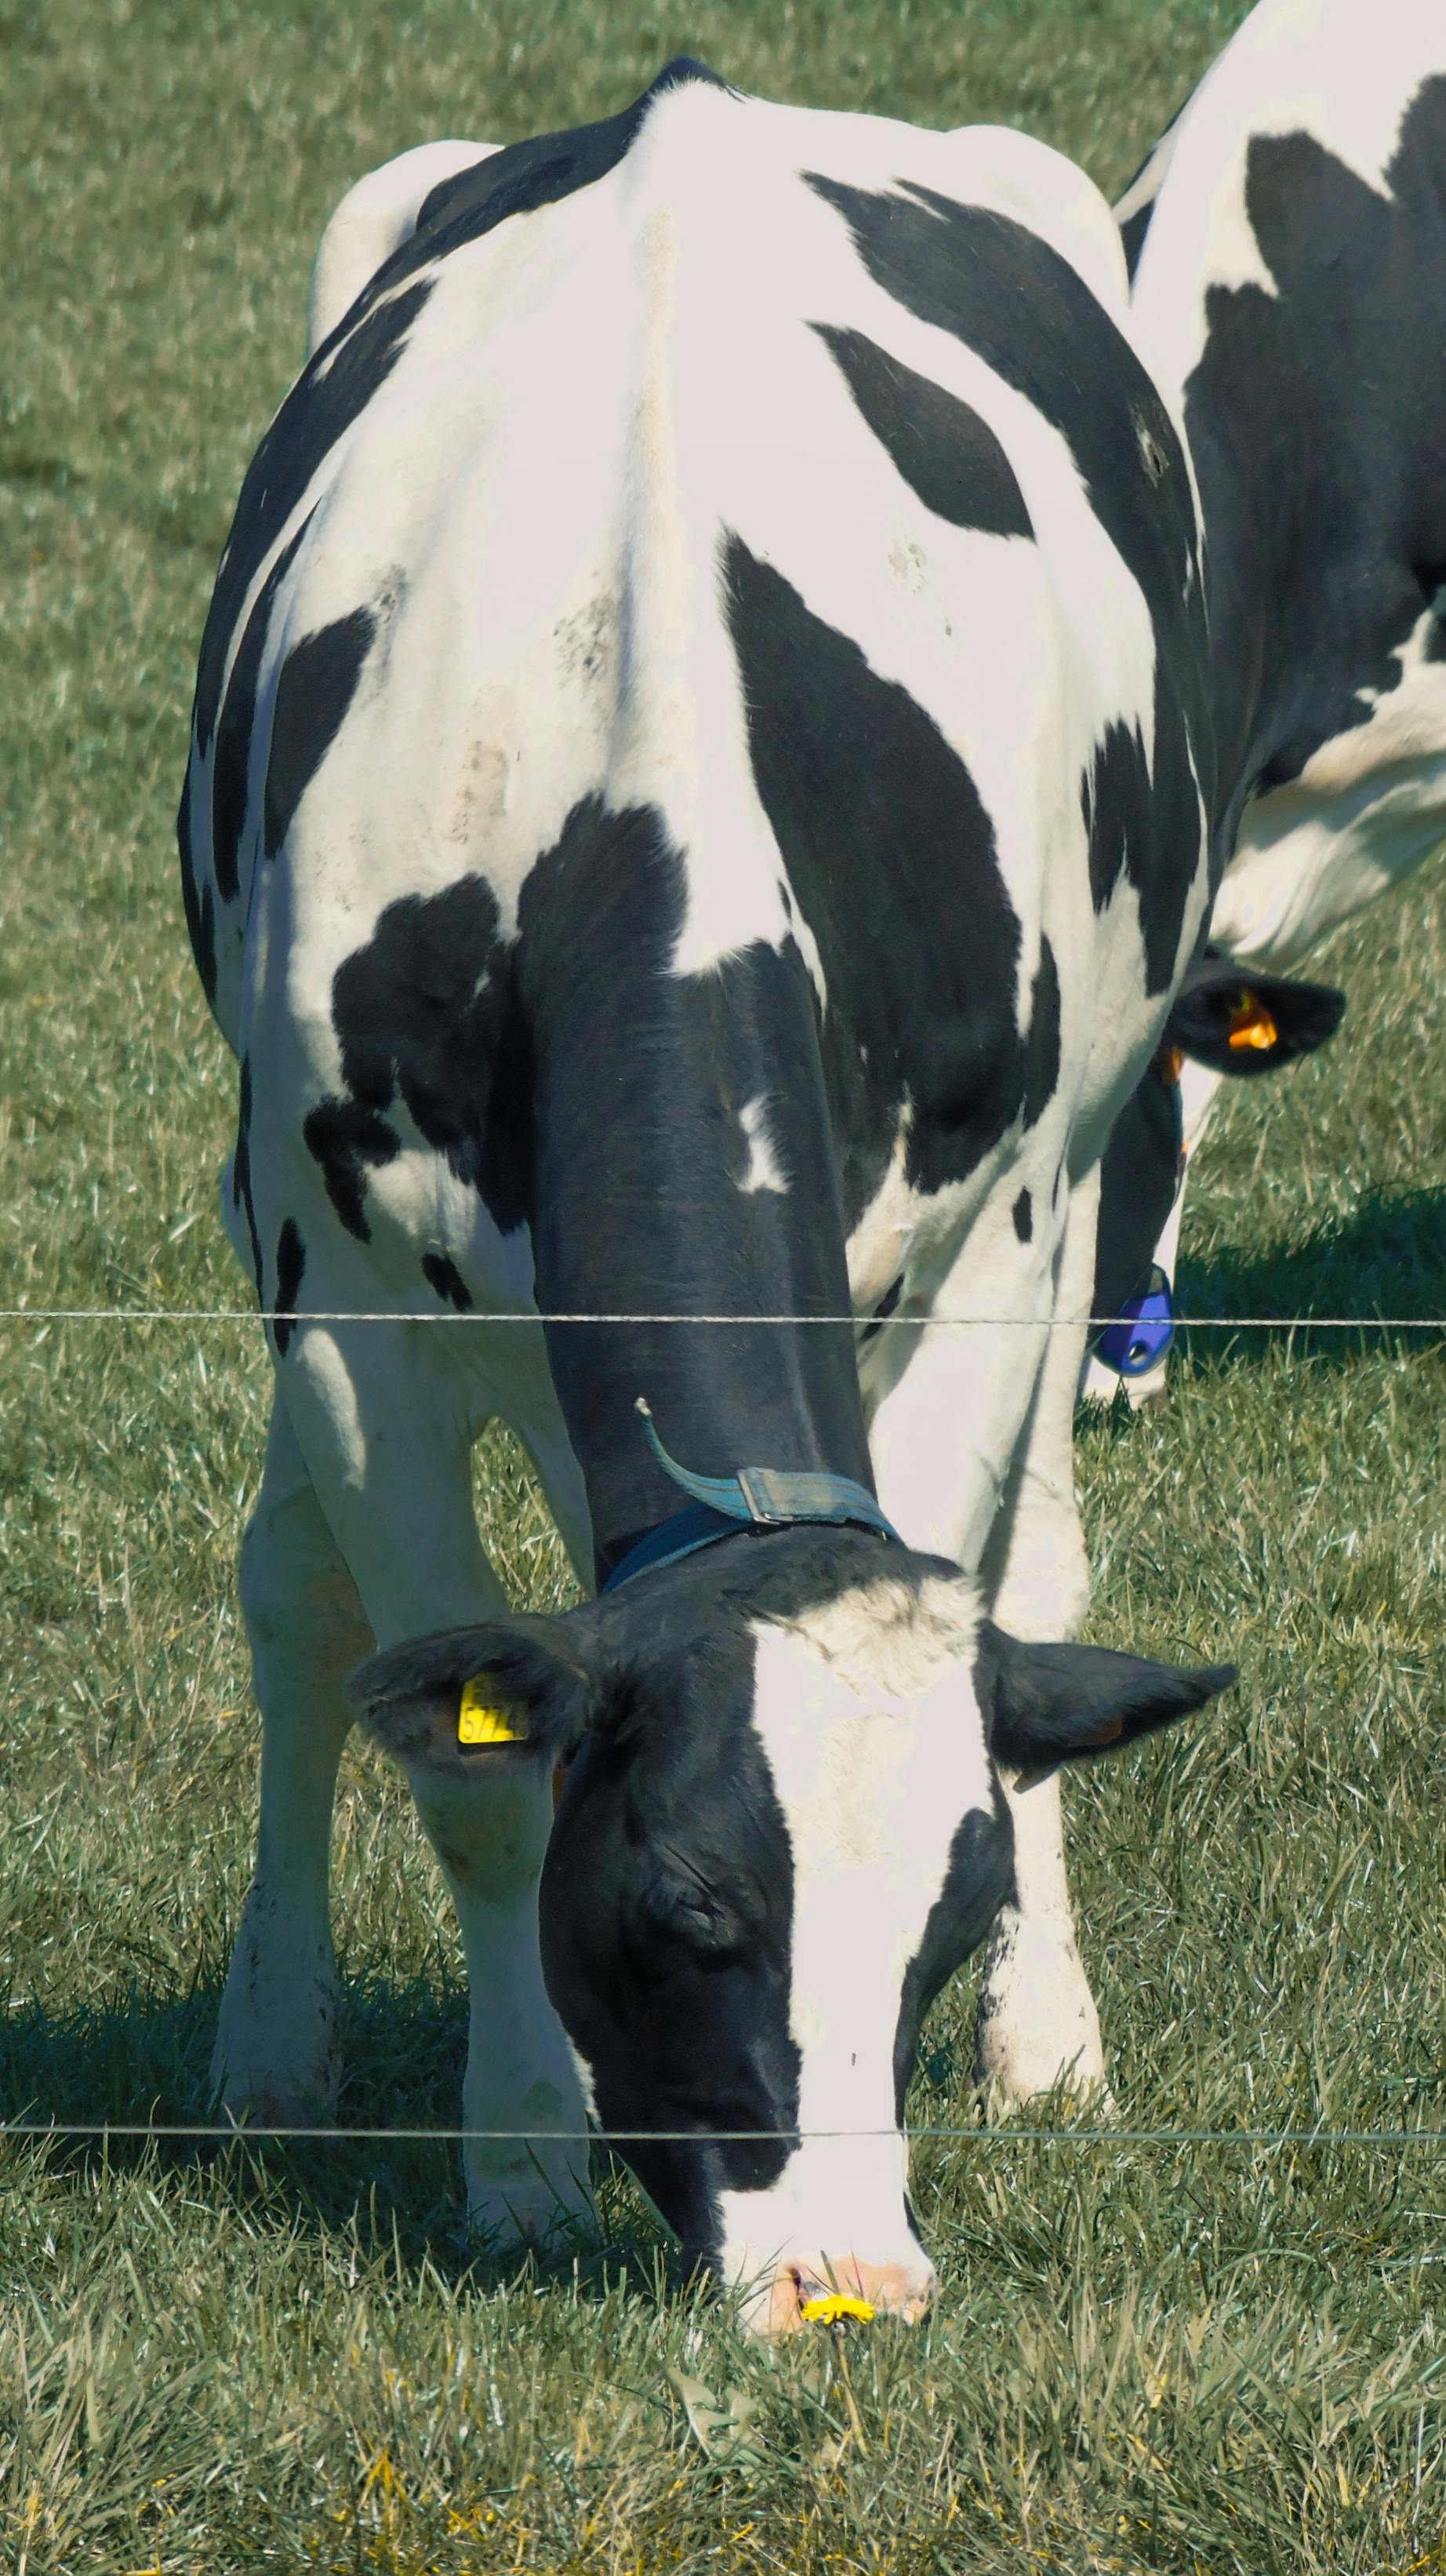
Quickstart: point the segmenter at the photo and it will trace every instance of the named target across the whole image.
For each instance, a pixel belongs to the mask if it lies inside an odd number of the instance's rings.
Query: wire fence
[[[0,2119],[0,2139],[200,2140],[246,2146],[281,2140],[328,2146],[344,2142],[391,2143],[512,2143],[537,2147],[563,2143],[596,2145],[778,2143],[826,2140],[853,2142],[896,2139],[902,2132],[890,2127],[809,2129],[590,2129],[534,2130],[436,2126],[313,2126],[234,2122],[139,2122]],[[1446,2146],[1446,2125],[1401,2129],[1297,2127],[1270,2129],[1090,2126],[1026,2127],[976,2124],[907,2124],[902,2133],[908,2141],[971,2141],[981,2146],[1042,2145],[1121,2147],[1207,2145],[1276,2150],[1292,2148]]]
[[[94,1322],[175,1323],[393,1324],[459,1326],[714,1326],[764,1328],[788,1326],[837,1327],[874,1332],[894,1330],[1055,1329],[1104,1329],[1120,1320],[1118,1316],[924,1315],[741,1313],[560,1312],[543,1314],[535,1310],[387,1310],[143,1307],[60,1308],[0,1306],[0,1323],[43,1324]],[[1446,1332],[1446,1315],[1197,1315],[1175,1313],[1174,1330],[1375,1331]]]

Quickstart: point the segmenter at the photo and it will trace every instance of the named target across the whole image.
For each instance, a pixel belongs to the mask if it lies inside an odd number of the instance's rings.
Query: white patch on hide
[[[739,1112],[739,1121],[749,1148],[749,1161],[744,1174],[737,1183],[739,1191],[746,1194],[765,1189],[782,1194],[787,1192],[788,1182],[777,1161],[766,1123],[766,1104],[762,1095],[757,1095],[743,1104]]]
[[[1440,632],[1435,612],[1428,608],[1396,654],[1400,678],[1395,688],[1357,692],[1371,710],[1366,722],[1348,728],[1317,748],[1298,777],[1248,803],[1211,919],[1211,942],[1224,954],[1267,971],[1290,973],[1323,937],[1419,866],[1446,838],[1446,663],[1428,658],[1428,648]]]
[[[799,2121],[804,2138],[774,2186],[721,2195],[724,2278],[746,2284],[782,2261],[815,2278],[828,2263],[902,2267],[926,2296],[931,2272],[905,2213],[906,2149],[895,2123],[893,2056],[904,1976],[945,1882],[953,1839],[969,1811],[992,1806],[991,1776],[971,1668],[979,1611],[972,1587],[939,1579],[917,1595],[883,1574],[792,1623],[757,1626],[754,1720],[786,1823],[794,1867],[790,2025],[801,2059]]]

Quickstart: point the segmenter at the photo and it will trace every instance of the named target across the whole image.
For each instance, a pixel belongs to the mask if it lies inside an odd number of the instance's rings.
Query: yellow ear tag
[[[875,2318],[876,2310],[873,2304],[863,2299],[841,2294],[814,2297],[802,2303],[800,2314],[805,2322],[833,2323],[846,2318],[867,2322]]]
[[[457,1739],[460,1744],[477,1745],[527,1741],[526,1729],[512,1724],[502,1712],[486,1703],[479,1685],[486,1683],[486,1676],[478,1675],[469,1680],[463,1687],[458,1718]]]
[[[1278,1043],[1278,1029],[1270,1013],[1254,994],[1247,990],[1241,993],[1237,1004],[1231,1013],[1228,1032],[1228,1046],[1233,1051],[1253,1050],[1268,1051]]]

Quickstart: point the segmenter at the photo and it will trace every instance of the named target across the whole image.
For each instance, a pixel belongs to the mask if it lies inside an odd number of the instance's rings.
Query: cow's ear
[[[501,1758],[537,1757],[564,1762],[587,1730],[601,1695],[600,1677],[589,1657],[585,1612],[556,1617],[522,1615],[485,1625],[454,1630],[387,1649],[362,1664],[347,1678],[346,1692],[360,1720],[389,1753],[409,1769],[455,1780],[475,1778],[480,1768]]]
[[[1024,1644],[986,1621],[980,1640],[979,1671],[980,1697],[994,1759],[1012,1770],[1031,1773],[1122,1747],[1191,1713],[1231,1685],[1236,1667],[1179,1668],[1096,1647],[1068,1644]]]
[[[1278,1069],[1286,1063],[1315,1050],[1334,1034],[1345,1011],[1346,995],[1337,988],[1290,978],[1260,974],[1221,958],[1204,957],[1191,967],[1167,1019],[1163,1042],[1215,1072],[1230,1076],[1249,1076]]]

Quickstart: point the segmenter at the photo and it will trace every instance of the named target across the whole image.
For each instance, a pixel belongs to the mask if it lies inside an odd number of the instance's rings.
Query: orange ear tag
[[[475,1745],[520,1742],[527,1741],[526,1728],[512,1723],[505,1714],[487,1703],[482,1693],[489,1677],[477,1674],[463,1687],[458,1718],[457,1739],[460,1744]]]
[[[1272,1016],[1254,993],[1244,990],[1230,1014],[1228,1026],[1228,1046],[1233,1051],[1253,1050],[1268,1051],[1278,1043],[1278,1030]]]
[[[876,2315],[876,2307],[865,2299],[839,2294],[813,2297],[801,2304],[800,2315],[805,2322],[835,2323],[844,2319],[853,2319],[864,2322],[872,2321]]]

